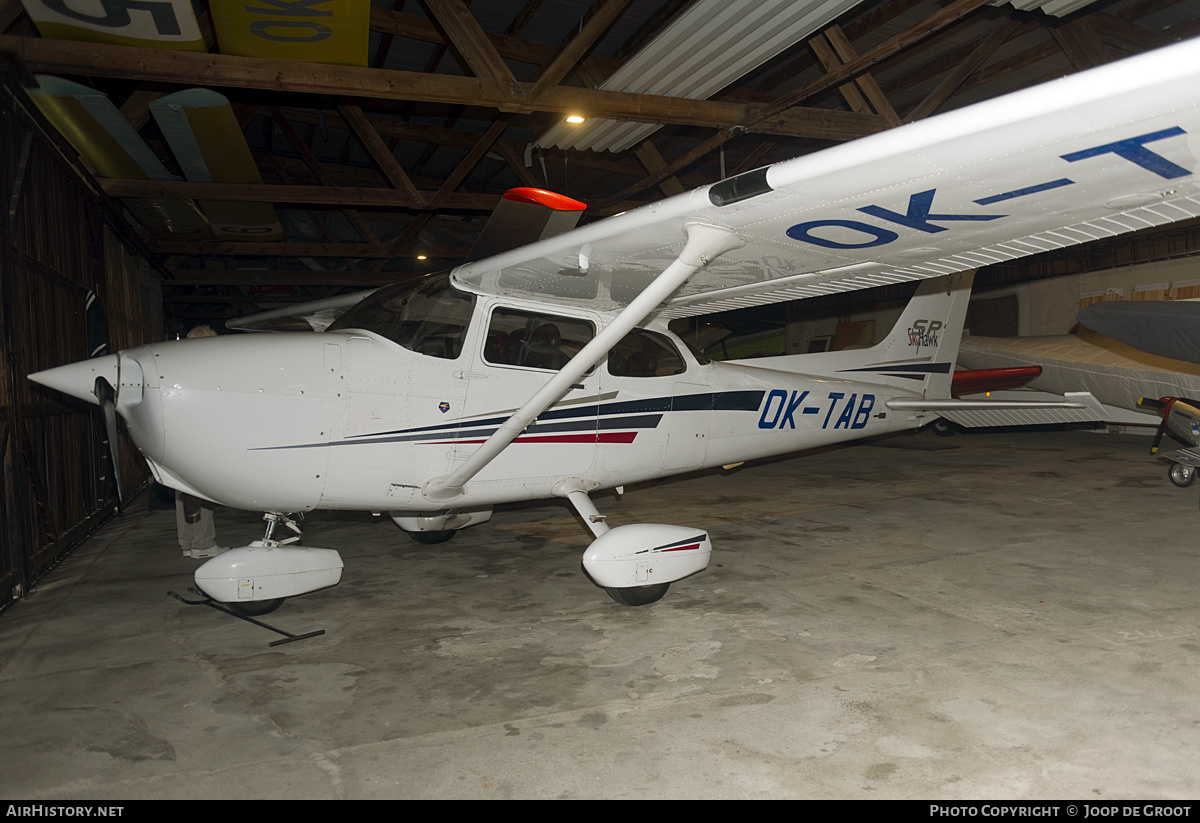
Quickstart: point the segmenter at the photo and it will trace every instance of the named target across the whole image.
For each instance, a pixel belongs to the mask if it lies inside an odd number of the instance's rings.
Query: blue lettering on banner
[[[810,396],[810,391],[790,391],[776,388],[767,394],[758,423],[759,429],[797,429],[794,415],[798,412],[804,415],[819,414],[822,410],[819,400],[815,406],[802,406]],[[829,405],[820,428],[825,429],[830,428],[830,421],[834,420],[833,428],[861,429],[866,426],[875,403],[875,395],[863,394],[860,401],[858,393],[847,396],[841,392],[830,392],[827,397]],[[834,418],[835,411],[839,415]]]
[[[841,428],[849,428],[852,420],[852,415],[857,397],[857,394],[852,394],[844,407],[840,416],[834,426],[834,429]]]
[[[819,220],[798,224],[788,229],[786,234],[793,239],[832,249],[857,249],[888,244],[899,238],[895,232],[857,221],[845,220]],[[810,234],[812,228],[835,227],[848,229],[869,235],[874,239],[860,243],[846,243]]]
[[[252,22],[249,30],[262,39],[283,42],[318,42],[328,39],[333,36],[333,32],[329,27],[317,22],[303,21],[260,20]],[[271,31],[273,29],[290,29],[297,30],[294,34],[279,33]]]
[[[319,42],[331,38],[334,33],[332,29],[322,23],[310,21],[288,20],[255,20],[250,26],[250,32],[263,39],[280,42]],[[311,7],[325,4],[330,0],[257,0],[271,8],[247,5],[244,10],[253,14],[270,15],[274,17],[333,17],[334,13],[327,9],[316,9]]]
[[[868,420],[874,405],[874,395],[864,394],[861,402],[855,415],[851,428],[856,429],[864,428]]]
[[[858,209],[858,211],[895,223],[928,233],[935,233],[946,231],[946,227],[934,225],[929,220],[948,221],[989,221],[1008,216],[999,214],[987,215],[955,214],[931,214],[936,188],[910,196],[907,212],[903,215],[874,204]]]
[[[770,429],[774,428],[779,418],[787,398],[787,391],[777,389],[771,391],[768,395],[758,424],[761,429]],[[779,405],[770,421],[767,421],[767,415],[771,407],[772,399],[779,398]]]
[[[1181,127],[1173,127],[1167,129],[1063,155],[1062,159],[1073,162],[1112,153],[1166,179],[1172,179],[1192,174],[1188,170],[1147,149],[1144,144],[1187,133]]]
[[[822,219],[803,222],[787,228],[786,233],[791,239],[829,249],[844,250],[865,249],[891,244],[901,236],[890,229],[857,220],[839,219]],[[1107,155],[1114,155],[1165,179],[1172,179],[1192,175],[1191,171],[1148,148],[1147,144],[1186,134],[1185,130],[1177,126],[1061,155],[1061,159],[1071,163]],[[970,222],[998,220],[1010,216],[1002,214],[933,213],[933,203],[937,188],[910,195],[906,211],[901,213],[877,204],[860,207],[856,211],[890,223],[929,234],[947,231],[949,227],[937,224],[947,222]],[[974,204],[986,205],[1025,197],[1075,184],[1070,178],[1060,178],[975,199]]]
[[[333,17],[333,12],[329,10],[315,9],[311,7],[322,5],[331,0],[258,0],[256,1],[271,6],[271,8],[256,7],[248,5],[244,8],[247,12],[291,16],[302,16]]]
[[[800,405],[808,395],[807,391],[798,393],[794,391],[793,392],[779,426],[782,429],[786,423],[792,429],[796,428],[794,419],[792,416]]]
[[[845,395],[841,393],[832,392],[828,395],[831,401],[829,409],[822,424],[822,429],[827,428],[829,423],[829,421],[837,404],[837,401],[842,399]]]
[[[994,203],[1026,196],[1074,184],[1070,178],[1061,178],[1052,181],[994,195],[972,201],[979,205],[990,205]]]

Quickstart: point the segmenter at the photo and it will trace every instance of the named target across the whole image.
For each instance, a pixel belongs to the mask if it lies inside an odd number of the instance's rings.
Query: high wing
[[[501,198],[467,257],[468,262],[490,256],[561,234],[574,228],[586,205],[569,197],[541,189],[525,187],[508,190]],[[226,322],[227,328],[242,331],[323,331],[345,312],[375,291],[375,289],[305,303],[237,318]]]
[[[745,242],[691,275],[654,313],[660,317],[680,317],[938,276],[1200,215],[1200,183],[1195,172],[1200,143],[1200,41],[1190,41],[761,169],[588,225],[561,236],[455,268],[455,282],[469,290],[614,311],[624,308],[682,252],[686,225],[698,223],[735,233]]]
[[[369,289],[364,291],[304,303],[236,318],[226,321],[226,328],[241,331],[309,331],[322,332],[345,312],[377,290]]]

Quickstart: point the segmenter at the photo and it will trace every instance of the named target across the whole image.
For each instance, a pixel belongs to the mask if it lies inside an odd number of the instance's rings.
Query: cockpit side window
[[[682,374],[686,369],[686,363],[670,339],[661,334],[641,329],[634,329],[612,348],[608,356],[608,370],[611,375],[625,377],[650,377]]]
[[[461,354],[474,306],[475,298],[452,287],[447,275],[415,282],[382,288],[352,308],[326,330],[361,329],[376,333],[414,352],[443,359],[457,359]]]
[[[489,363],[552,370],[559,370],[595,336],[593,323],[576,318],[498,307],[492,312],[483,358]]]

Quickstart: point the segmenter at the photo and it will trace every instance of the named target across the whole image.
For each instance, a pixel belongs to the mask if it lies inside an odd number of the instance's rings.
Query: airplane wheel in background
[[[606,591],[613,600],[622,605],[635,607],[650,604],[658,601],[664,596],[669,588],[669,583],[643,586],[619,588],[615,587],[606,587]]]
[[[285,598],[275,598],[266,600],[241,602],[230,602],[223,604],[231,610],[241,615],[252,617],[262,616],[275,611],[284,603]]]
[[[1196,479],[1196,471],[1191,467],[1178,463],[1172,463],[1168,470],[1168,476],[1171,482],[1178,487],[1186,487],[1191,485]]]
[[[413,540],[419,543],[429,545],[439,544],[449,541],[457,531],[453,529],[447,530],[425,531],[412,531],[406,532]]]
[[[957,433],[958,429],[953,423],[943,418],[939,418],[929,425],[929,429],[936,435],[943,437],[948,437]]]

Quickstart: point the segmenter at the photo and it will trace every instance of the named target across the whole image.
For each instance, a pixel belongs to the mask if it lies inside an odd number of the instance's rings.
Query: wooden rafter
[[[337,109],[390,184],[396,189],[405,193],[411,202],[416,205],[424,205],[424,198],[411,181],[390,150],[358,106],[354,105],[339,105]]]
[[[875,112],[885,117],[891,126],[900,125],[901,121],[873,75],[867,71],[855,78],[854,84],[860,89],[867,102]],[[825,29],[824,34],[835,54],[837,61],[843,65],[859,56],[840,26],[835,24]]]
[[[338,205],[343,206],[397,208],[424,210],[434,208],[425,202],[415,203],[394,189],[358,187],[339,187],[261,184],[235,184],[177,181],[114,179],[101,179],[97,181],[106,193],[113,197],[186,198],[256,202]],[[442,207],[475,210],[493,209],[500,196],[493,194],[453,193],[443,198]]]
[[[557,55],[541,70],[540,75],[528,93],[530,99],[537,100],[549,89],[558,85],[577,64],[626,7],[631,0],[602,0],[600,6],[570,42],[565,43]]]
[[[371,8],[371,30],[416,41],[440,45],[447,45],[446,39],[433,23],[423,18],[398,12]],[[486,37],[491,45],[502,58],[540,66],[550,63],[556,54],[554,46],[522,40],[514,36],[488,33]],[[604,76],[612,73],[619,65],[618,61],[590,56],[584,59],[583,63]]]
[[[301,257],[390,258],[397,255],[397,251],[365,244],[285,242],[281,243],[249,242],[196,242],[154,241],[149,244],[150,249],[159,254],[179,254],[201,256],[250,256]],[[422,247],[422,252],[432,258],[462,259],[468,251],[465,247],[439,247],[427,249]]]
[[[1061,26],[1051,27],[1049,31],[1070,61],[1075,70],[1080,71],[1109,62],[1112,58],[1106,53],[1102,43],[1087,17],[1071,21]]]
[[[956,0],[929,17],[856,58],[842,64],[839,68],[828,71],[824,76],[782,97],[766,108],[761,114],[764,119],[799,104],[813,96],[859,76],[885,60],[956,23],[986,5],[990,5],[993,0]]]
[[[476,144],[446,180],[445,184],[430,199],[430,205],[435,206],[439,205],[454,192],[465,177],[476,165],[507,126],[509,122],[509,116],[503,115],[497,119],[479,139]]]
[[[991,0],[956,0],[948,6],[855,59],[842,64],[839,68],[828,71],[824,76],[758,110],[754,116],[737,129],[724,129],[700,145],[640,182],[606,199],[599,207],[607,212],[629,196],[645,189],[676,173],[746,130],[752,130],[789,110],[813,96],[855,78],[884,60],[952,25],[991,2]]]
[[[271,110],[272,119],[290,145],[322,186],[333,186],[334,182],[288,120],[282,116],[277,108]],[[348,208],[343,210],[347,219],[359,234],[363,241],[372,245],[379,245],[379,242],[357,210]]]
[[[273,60],[227,55],[181,52],[89,43],[84,49],[77,43],[0,35],[0,52],[12,52],[33,70],[118,78],[136,75],[148,81],[359,97],[485,106],[502,109],[513,108],[513,101],[476,78]],[[750,106],[712,101],[559,86],[549,89],[532,104],[535,109],[562,114],[583,110],[596,117],[643,122],[728,128],[741,127],[772,134],[842,140],[863,136],[887,127],[883,118],[871,115],[787,106],[762,117]],[[958,0],[979,4],[987,0]]]
[[[666,162],[651,141],[648,139],[641,142],[634,151],[648,173],[654,173],[666,167]],[[658,185],[664,195],[669,196],[682,193],[686,190],[676,177],[672,176],[660,181]]]
[[[423,0],[423,4],[433,17],[459,55],[463,58],[477,78],[492,86],[512,104],[524,99],[524,92],[483,30],[461,0]]]
[[[909,122],[929,116],[957,90],[966,80],[973,73],[983,65],[1003,43],[1009,39],[1021,25],[1020,21],[1006,20],[998,26],[957,66],[908,114],[905,121]]]

